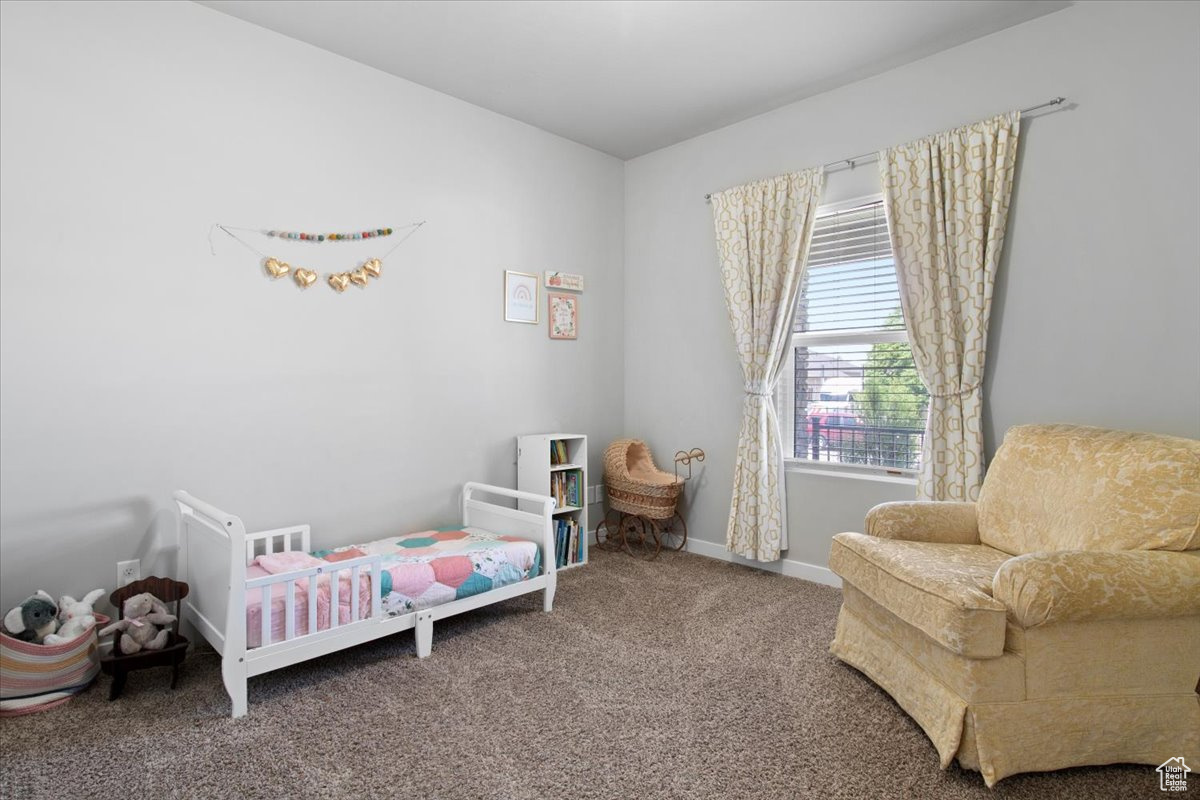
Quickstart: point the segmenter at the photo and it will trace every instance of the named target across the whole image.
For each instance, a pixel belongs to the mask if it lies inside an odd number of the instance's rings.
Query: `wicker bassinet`
[[[650,519],[669,519],[675,514],[677,501],[683,489],[683,480],[658,469],[645,442],[637,439],[621,439],[610,444],[605,452],[605,483],[610,508],[619,512],[641,516]]]

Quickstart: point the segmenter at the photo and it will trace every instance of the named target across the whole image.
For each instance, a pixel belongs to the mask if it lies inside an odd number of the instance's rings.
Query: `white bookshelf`
[[[586,564],[588,560],[587,491],[587,436],[576,434],[548,433],[517,436],[517,490],[556,497],[555,486],[561,483],[565,486],[573,481],[577,490],[578,504],[563,502],[554,509],[554,519],[575,523],[577,536],[577,548],[565,565],[560,563],[558,569],[568,569]],[[565,444],[566,458],[561,464],[551,454],[551,443],[559,441]],[[521,510],[537,511],[530,503],[518,502]],[[543,555],[547,559],[555,557],[553,553]]]

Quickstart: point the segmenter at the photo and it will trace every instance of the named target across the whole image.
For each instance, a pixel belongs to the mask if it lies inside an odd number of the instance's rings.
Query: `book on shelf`
[[[563,565],[563,527],[562,523],[557,523],[554,527],[554,566],[558,567]]]
[[[568,470],[568,471],[552,473],[550,479],[549,494],[554,498],[559,509],[567,507],[582,507],[583,503],[582,488],[582,473],[578,470]]]
[[[550,445],[550,462],[552,466],[556,466],[569,463],[565,440],[551,440]]]
[[[552,473],[550,477],[550,494],[555,500],[559,509],[566,507],[580,507],[584,506],[582,493],[583,479],[581,470],[569,470],[560,472]]]
[[[557,520],[555,527],[555,561],[556,567],[560,568],[581,562],[583,558],[583,541],[579,521],[571,517]]]
[[[563,477],[563,473],[552,473],[551,478],[550,494],[555,499],[557,507],[560,509],[566,505],[566,501]]]
[[[579,501],[579,476],[577,472],[572,471],[567,473],[566,478],[566,492],[565,490],[567,504],[573,506],[577,507],[581,505]]]

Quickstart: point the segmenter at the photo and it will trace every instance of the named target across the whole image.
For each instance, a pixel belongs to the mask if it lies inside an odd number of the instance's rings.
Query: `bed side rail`
[[[369,555],[245,580],[244,590],[247,597],[260,599],[260,646],[250,652],[260,656],[260,650],[301,638],[308,641],[330,634],[348,625],[382,618],[381,591],[382,562],[380,555]],[[284,635],[281,640],[273,642],[272,605],[273,587],[281,584],[285,586],[283,599]],[[329,618],[327,626],[319,629],[318,608],[319,582],[322,576],[329,576]],[[340,620],[340,579],[349,571],[350,613],[349,623]],[[361,580],[364,575],[369,577],[370,615],[361,618]],[[299,633],[297,622],[302,618],[306,620],[305,633]],[[297,583],[305,579],[308,585],[301,589]]]

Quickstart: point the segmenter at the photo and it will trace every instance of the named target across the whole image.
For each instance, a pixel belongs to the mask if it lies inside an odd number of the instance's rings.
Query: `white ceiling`
[[[628,160],[640,155],[1066,7],[1071,3],[1023,0],[857,0],[849,1],[707,0],[410,0],[402,3],[371,0],[197,0],[204,5]]]

